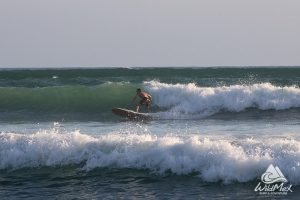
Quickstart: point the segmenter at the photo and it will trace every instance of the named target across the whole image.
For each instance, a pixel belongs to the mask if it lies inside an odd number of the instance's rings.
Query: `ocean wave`
[[[171,135],[167,136],[159,136],[152,134],[135,134],[113,133],[106,135],[86,135],[76,131],[63,134],[56,130],[42,130],[34,134],[4,133],[0,133],[0,170],[17,169],[26,167],[33,168],[47,166],[60,166],[81,164],[83,170],[91,170],[102,167],[111,168],[128,168],[149,170],[154,173],[161,174],[169,172],[179,175],[197,174],[197,176],[205,181],[212,182],[216,182],[221,181],[225,183],[240,182],[248,182],[258,179],[265,171],[270,163],[279,167],[287,180],[294,184],[300,184],[300,141],[290,138],[291,139],[274,138],[271,140],[266,140],[257,138],[235,139],[231,138],[225,139],[217,139],[193,135],[182,137]]]
[[[164,109],[171,113],[195,114],[210,115],[223,111],[240,112],[250,108],[256,108],[262,110],[268,110],[272,109],[277,110],[283,110],[293,108],[300,108],[300,89],[296,86],[287,86],[283,87],[275,86],[270,83],[266,83],[247,85],[237,85],[214,87],[200,87],[194,83],[182,84],[172,84],[162,83],[158,81],[151,81],[144,83],[148,91],[153,95],[155,104],[162,109]]]
[[[93,86],[76,85],[44,87],[29,88],[19,87],[0,87],[0,111],[20,111],[60,113],[73,112],[99,113],[102,112],[109,113],[113,107],[120,107],[128,109],[134,109],[134,105],[131,100],[135,94],[136,89],[140,87],[150,93],[153,97],[152,110],[158,118],[162,119],[165,117],[173,119],[188,116],[195,117],[195,115],[206,116],[225,111],[234,112],[240,112],[250,108],[254,108],[262,110],[283,110],[300,107],[300,89],[295,86],[289,86],[281,87],[266,83],[247,85],[238,85],[211,87],[203,87],[194,83],[180,84],[169,84],[154,80],[140,84],[123,81],[121,82],[114,82],[108,81],[102,84]],[[135,104],[139,103],[136,100]]]

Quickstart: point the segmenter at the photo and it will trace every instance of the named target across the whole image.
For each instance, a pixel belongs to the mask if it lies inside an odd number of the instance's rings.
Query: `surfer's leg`
[[[141,106],[142,107],[146,102],[147,98],[142,98],[144,99],[141,99],[138,106],[137,107],[136,113],[137,112],[139,112]]]
[[[147,100],[146,105],[148,113],[150,112],[150,107],[151,101],[149,100]]]

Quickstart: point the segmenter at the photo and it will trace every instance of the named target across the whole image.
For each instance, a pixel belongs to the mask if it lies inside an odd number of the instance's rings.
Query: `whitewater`
[[[242,140],[232,138],[220,139],[196,135],[182,136],[168,135],[158,136],[154,134],[136,134],[112,133],[99,136],[82,134],[78,131],[62,134],[54,130],[49,131],[45,130],[34,134],[0,133],[0,156],[1,154],[0,167],[1,170],[25,168],[25,167],[34,168],[46,166],[51,167],[74,165],[78,165],[78,169],[83,170],[90,170],[107,167],[110,168],[127,168],[148,170],[154,173],[162,175],[168,172],[178,175],[186,175],[193,174],[205,181],[212,182],[216,182],[221,181],[225,183],[244,182],[248,182],[254,180],[263,172],[267,163],[273,163],[284,167],[280,168],[292,184],[299,184],[300,176],[300,168],[299,164],[300,154],[300,139],[274,137],[271,141],[264,138],[246,138]]]
[[[268,110],[272,109],[277,110],[282,110],[292,108],[298,108],[300,105],[300,90],[297,86],[281,87],[275,86],[269,83],[256,84],[250,85],[238,85],[215,87],[198,87],[195,83],[181,84],[169,84],[153,81],[145,83],[146,87],[151,93],[155,95],[155,104],[159,107],[168,109],[172,112],[178,112],[188,114],[214,114],[222,111],[241,112],[248,108],[257,108],[263,110]]]

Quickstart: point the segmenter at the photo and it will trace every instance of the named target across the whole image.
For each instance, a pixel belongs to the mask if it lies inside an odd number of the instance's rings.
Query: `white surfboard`
[[[149,113],[139,113],[134,111],[121,108],[114,108],[113,107],[112,112],[115,114],[121,117],[123,117],[127,118],[131,120],[148,120],[152,119],[152,118]]]

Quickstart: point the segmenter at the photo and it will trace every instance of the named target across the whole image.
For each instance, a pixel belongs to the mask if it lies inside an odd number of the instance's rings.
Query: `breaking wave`
[[[206,87],[200,86],[194,83],[178,84],[163,83],[158,81],[150,81],[139,84],[135,84],[128,82],[107,82],[99,85],[91,86],[77,85],[30,88],[14,87],[4,87],[0,88],[0,111],[4,111],[8,112],[12,111],[47,112],[58,112],[70,113],[75,112],[98,113],[104,112],[109,113],[113,107],[120,107],[130,109],[134,109],[134,104],[132,104],[132,99],[135,94],[136,88],[141,87],[150,93],[153,98],[152,111],[158,113],[158,117],[169,116],[177,118],[183,115],[201,115],[206,116],[225,111],[234,112],[240,112],[250,108],[254,108],[262,110],[283,110],[300,107],[300,89],[296,86],[286,86],[282,87],[273,85],[270,83],[264,83],[248,85],[238,85],[211,87]]]
[[[192,135],[181,137],[172,135],[160,136],[152,134],[135,134],[111,133],[108,135],[87,135],[76,131],[62,134],[54,130],[42,130],[34,134],[4,133],[0,134],[0,170],[21,169],[25,167],[33,168],[46,166],[55,167],[67,165],[76,165],[83,170],[91,170],[104,167],[109,168],[128,168],[149,170],[155,174],[173,173],[179,175],[185,175],[194,174],[205,181],[212,182],[216,182],[221,181],[225,183],[238,182],[248,182],[258,179],[270,163],[279,166],[283,174],[292,184],[300,184],[300,141],[291,138],[287,139],[275,138],[268,140],[250,138],[240,139],[217,139]]]
[[[238,112],[243,111],[249,108],[256,108],[262,110],[268,110],[272,109],[277,110],[283,110],[293,108],[300,108],[300,89],[295,86],[287,86],[283,87],[275,86],[269,83],[265,83],[249,85],[238,85],[214,87],[201,87],[193,83],[185,84],[169,84],[156,81],[144,82],[148,91],[153,94],[155,104],[162,109],[168,110],[169,112],[191,114],[197,114],[201,113],[207,115],[214,114],[223,111]]]

